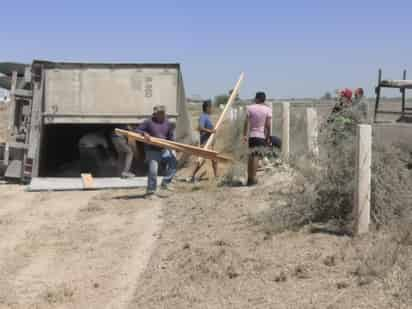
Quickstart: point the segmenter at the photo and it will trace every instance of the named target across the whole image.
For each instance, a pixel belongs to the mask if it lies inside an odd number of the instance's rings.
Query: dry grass
[[[407,168],[407,163],[410,157],[407,147],[400,145],[373,145],[371,214],[376,232],[367,237],[366,242],[360,242],[357,258],[359,265],[354,274],[360,287],[377,281],[383,285],[385,290],[394,301],[394,308],[408,308],[412,300],[412,261],[410,257],[412,250],[412,224],[411,202],[412,198],[411,173]],[[301,227],[311,223],[322,223],[324,230],[339,233],[348,233],[352,224],[355,164],[355,130],[357,122],[357,116],[345,111],[341,116],[351,119],[350,123],[335,121],[324,124],[319,137],[321,156],[317,159],[305,157],[292,162],[296,171],[295,181],[284,194],[288,201],[286,205],[273,207],[270,213],[271,232],[278,232]]]
[[[409,308],[412,301],[412,261],[410,257],[412,253],[412,240],[411,225],[412,221],[409,217],[408,219],[400,220],[394,225],[387,227],[381,232],[371,236],[372,240],[367,244],[362,244],[358,249],[358,258],[359,264],[354,273],[357,278],[357,282],[359,286],[369,285],[375,282],[379,282],[382,286],[388,298],[393,298],[394,308]]]
[[[313,222],[320,222],[324,223],[332,221],[335,226],[339,226],[344,233],[351,224],[353,204],[355,164],[355,131],[357,120],[355,116],[349,112],[340,115],[352,121],[346,123],[339,120],[327,123],[322,127],[319,139],[321,155],[316,161],[306,157],[292,163],[298,172],[295,181],[287,193],[289,201],[286,207],[276,207],[273,212],[272,217],[274,231],[280,231],[290,228],[295,228]],[[372,216],[377,227],[386,226],[409,214],[409,203],[412,192],[410,187],[411,175],[405,164],[405,153],[399,146],[388,145],[384,147],[378,146],[373,147],[372,188]]]

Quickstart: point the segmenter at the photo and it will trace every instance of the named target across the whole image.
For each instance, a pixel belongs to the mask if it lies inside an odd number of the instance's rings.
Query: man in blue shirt
[[[203,111],[199,118],[198,128],[200,135],[200,146],[204,146],[207,142],[212,133],[215,133],[215,130],[210,118],[212,111],[212,104],[210,100],[208,100],[203,102],[202,109]],[[198,162],[192,175],[192,182],[194,182],[196,175],[203,165],[205,161],[203,159],[202,164]],[[216,178],[218,176],[217,167],[218,169],[217,161],[212,161],[213,172]]]

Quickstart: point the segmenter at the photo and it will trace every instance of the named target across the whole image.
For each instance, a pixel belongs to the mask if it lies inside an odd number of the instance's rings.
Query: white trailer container
[[[127,124],[138,124],[151,116],[154,105],[165,105],[170,121],[176,125],[176,139],[185,142],[191,142],[192,134],[190,119],[187,109],[183,82],[179,64],[130,64],[60,63],[44,61],[34,61],[25,78],[27,82],[23,90],[12,85],[11,94],[9,137],[7,142],[3,147],[3,163],[6,167],[6,176],[27,181],[37,177],[57,177],[56,168],[69,164],[79,158],[77,144],[80,137],[89,132],[108,126]],[[75,172],[76,177],[81,176]],[[114,175],[104,175],[109,177]]]

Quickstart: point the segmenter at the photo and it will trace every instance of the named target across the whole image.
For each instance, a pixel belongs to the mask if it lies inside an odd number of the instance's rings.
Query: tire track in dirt
[[[126,306],[133,295],[138,278],[150,258],[155,242],[155,235],[161,224],[161,201],[147,203],[145,200],[129,199],[129,195],[119,196],[118,192],[105,193],[85,192],[74,192],[47,196],[37,207],[35,222],[28,227],[32,237],[23,237],[17,240],[16,250],[7,258],[7,262],[0,268],[3,275],[0,284],[0,303],[19,308],[34,306],[41,308],[121,308]],[[21,225],[13,227],[16,231]]]
[[[86,203],[98,193],[93,192],[77,193],[82,202],[76,203],[75,194],[66,192],[48,193],[29,193],[23,192],[23,186],[16,189],[15,197],[9,199],[4,209],[8,209],[7,215],[8,221],[1,227],[0,231],[3,235],[0,247],[0,272],[1,276],[0,285],[0,304],[2,300],[13,298],[18,295],[18,289],[10,284],[17,273],[32,263],[33,257],[40,254],[45,262],[49,254],[41,250],[46,244],[48,238],[43,236],[52,229],[53,225],[62,226],[68,225],[74,217],[82,203]]]

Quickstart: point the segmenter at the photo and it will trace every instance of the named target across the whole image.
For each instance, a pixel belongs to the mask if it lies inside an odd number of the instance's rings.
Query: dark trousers
[[[101,160],[101,156],[99,148],[95,147],[80,147],[79,149],[80,157],[80,161],[81,173],[89,173],[93,175],[93,176],[97,176],[99,172],[99,163]]]

